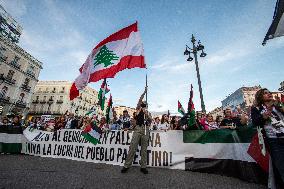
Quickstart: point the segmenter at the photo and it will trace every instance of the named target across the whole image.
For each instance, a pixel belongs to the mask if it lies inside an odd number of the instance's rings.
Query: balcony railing
[[[66,92],[62,90],[61,92],[60,90],[60,93],[64,93]]]
[[[46,102],[46,100],[41,100],[40,102],[41,104],[45,104]]]
[[[62,104],[63,102],[63,100],[57,100],[58,105],[59,104]]]
[[[30,92],[31,88],[31,87],[26,84],[23,84],[21,87],[24,91],[29,92]]]
[[[26,74],[31,77],[35,78],[35,73],[32,72],[28,70],[27,72],[26,70]]]
[[[39,100],[33,100],[32,103],[37,104],[35,103],[39,103]]]
[[[20,70],[21,66],[16,62],[15,61],[11,61],[10,64],[11,66],[19,70]]]
[[[16,80],[11,78],[11,77],[6,76],[6,78],[4,75],[4,82],[10,85],[14,85],[16,81]]]
[[[51,104],[55,101],[53,99],[49,99],[47,102],[49,104]]]
[[[7,103],[11,102],[10,101],[10,97],[6,96],[8,97],[3,96],[1,97],[0,95],[0,102]]]
[[[1,62],[6,62],[8,57],[6,56],[1,56],[0,59]]]
[[[25,108],[27,104],[28,103],[21,101],[23,100],[18,100],[16,103],[17,106],[20,107]]]

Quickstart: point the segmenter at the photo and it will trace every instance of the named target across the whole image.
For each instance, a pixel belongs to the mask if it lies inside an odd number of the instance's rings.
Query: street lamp
[[[204,51],[204,47],[199,40],[197,45],[196,47],[196,43],[195,45],[196,40],[192,33],[191,43],[192,41],[192,48],[191,48],[186,45],[186,48],[184,52],[184,55],[188,55],[188,57],[187,61],[191,61],[194,59],[190,56],[191,52],[194,56],[195,63],[196,67],[197,76],[198,80],[199,90],[201,102],[201,106],[202,112],[206,112],[205,107],[204,101],[203,99],[203,95],[202,91],[201,82],[199,71],[199,69],[197,57],[197,52],[200,51],[201,51],[200,57],[205,57],[207,55]]]

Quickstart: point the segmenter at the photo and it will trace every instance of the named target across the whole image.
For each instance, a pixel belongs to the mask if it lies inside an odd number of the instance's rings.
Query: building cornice
[[[41,69],[42,69],[42,62],[41,62],[35,58],[23,49],[16,44],[15,44],[11,42],[7,39],[6,39],[2,36],[0,34],[0,37],[1,41],[2,41],[8,46],[11,48],[16,52],[20,54],[26,58],[31,61],[35,64]]]

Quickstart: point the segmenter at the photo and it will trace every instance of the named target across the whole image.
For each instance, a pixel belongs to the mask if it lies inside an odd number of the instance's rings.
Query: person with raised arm
[[[126,173],[128,169],[132,166],[132,164],[137,148],[139,144],[139,140],[141,143],[141,159],[140,164],[141,168],[140,171],[145,174],[148,174],[148,170],[146,169],[147,159],[147,151],[149,136],[149,127],[151,123],[151,118],[149,113],[147,109],[147,102],[142,100],[144,97],[147,91],[147,87],[145,87],[145,89],[138,102],[136,109],[136,114],[134,118],[135,122],[135,126],[133,129],[134,131],[130,145],[128,153],[127,158],[121,171],[121,173]]]

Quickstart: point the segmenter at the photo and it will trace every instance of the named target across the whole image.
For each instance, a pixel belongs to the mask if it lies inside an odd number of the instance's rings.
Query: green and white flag
[[[99,101],[98,102],[99,106],[100,106],[102,111],[104,110],[105,100],[105,95],[110,91],[107,87],[107,83],[105,78],[101,86],[98,96]]]

